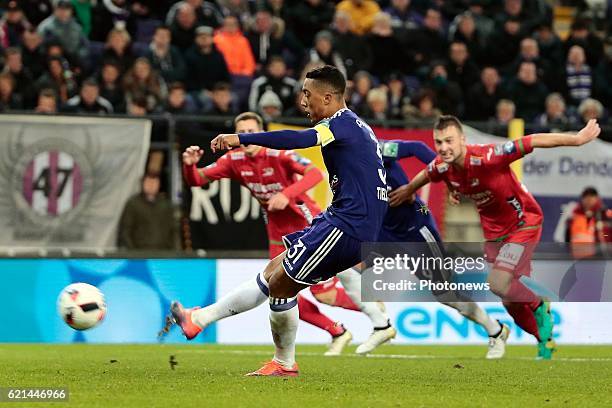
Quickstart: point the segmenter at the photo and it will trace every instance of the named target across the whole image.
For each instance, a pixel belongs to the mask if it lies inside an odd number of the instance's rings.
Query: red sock
[[[361,310],[353,301],[347,294],[344,288],[340,288],[336,287],[336,297],[334,305],[335,306],[350,310],[359,311]]]
[[[345,330],[342,324],[335,322],[320,312],[319,308],[314,303],[299,294],[297,298],[299,311],[299,318],[304,321],[326,331],[334,337],[342,334]]]
[[[504,305],[509,314],[512,316],[517,325],[527,332],[533,335],[539,342],[539,333],[534,313],[533,311],[527,303],[508,303],[504,302]]]
[[[541,302],[540,298],[517,279],[513,279],[511,283],[510,288],[508,292],[504,298],[504,302],[519,303],[525,303],[533,310],[537,309]]]

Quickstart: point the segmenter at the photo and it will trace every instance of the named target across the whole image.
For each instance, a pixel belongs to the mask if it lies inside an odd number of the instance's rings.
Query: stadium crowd
[[[136,115],[151,113],[233,115],[247,109],[260,112],[267,120],[280,116],[299,116],[299,81],[304,71],[318,64],[336,65],[349,79],[350,89],[346,97],[350,107],[364,118],[429,120],[441,113],[455,114],[466,120],[492,121],[503,125],[516,116],[550,129],[564,129],[578,126],[594,116],[605,124],[607,115],[605,107],[612,105],[612,37],[607,25],[610,9],[598,25],[584,4],[564,41],[553,30],[552,7],[544,0],[342,0],[338,3],[327,0],[219,0],[215,3],[202,0],[13,0],[1,2],[0,41],[3,57],[0,78],[0,106],[2,111],[71,112],[96,114],[125,113]]]

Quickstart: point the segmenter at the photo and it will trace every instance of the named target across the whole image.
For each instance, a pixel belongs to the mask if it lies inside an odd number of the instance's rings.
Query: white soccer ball
[[[92,285],[84,283],[73,283],[62,290],[58,298],[58,313],[65,323],[74,329],[79,330],[84,330],[89,329],[99,324],[103,319],[106,313],[106,305],[104,296],[98,288]]]

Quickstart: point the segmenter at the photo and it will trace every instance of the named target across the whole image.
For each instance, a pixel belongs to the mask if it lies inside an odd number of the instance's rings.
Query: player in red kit
[[[578,134],[563,134],[557,133],[535,134],[516,140],[498,144],[476,145],[466,145],[461,123],[455,116],[441,116],[434,128],[434,139],[437,157],[408,184],[400,187],[390,194],[390,206],[396,206],[412,199],[418,189],[430,182],[445,181],[452,193],[461,194],[475,200],[486,242],[485,255],[488,261],[493,264],[488,280],[492,292],[501,298],[508,312],[519,326],[538,340],[538,358],[550,359],[555,346],[553,339],[553,324],[549,302],[538,297],[519,280],[521,276],[530,274],[532,253],[541,237],[542,211],[535,199],[517,179],[510,168],[511,163],[538,148],[549,148],[561,146],[580,146],[596,138],[601,131],[597,122],[592,119]]]
[[[269,242],[269,255],[271,260],[286,250],[282,241],[283,236],[299,231],[311,224],[313,218],[321,212],[320,207],[305,193],[323,179],[323,174],[306,159],[289,150],[283,151],[252,145],[230,151],[211,165],[198,169],[196,165],[204,152],[197,146],[188,147],[183,156],[183,171],[185,179],[190,186],[202,186],[213,180],[228,178],[236,180],[248,188],[264,209],[263,213],[265,218]],[[328,332],[332,337],[332,342],[326,355],[338,355],[351,340],[352,335],[342,324],[335,322],[323,314],[315,304],[303,296],[298,296],[299,318]],[[357,311],[361,310],[338,283],[338,277],[311,287],[311,291],[315,298],[323,303]],[[263,131],[263,123],[260,116],[251,112],[246,112],[236,117],[235,124],[237,133],[249,133]],[[202,309],[194,314],[205,326],[226,316],[230,308],[219,308],[216,304],[209,306],[212,310]],[[231,307],[232,311],[236,311],[237,307]]]

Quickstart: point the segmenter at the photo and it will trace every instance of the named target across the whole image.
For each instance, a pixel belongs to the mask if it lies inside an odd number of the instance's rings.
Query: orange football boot
[[[290,369],[286,368],[282,365],[274,360],[271,360],[263,365],[259,370],[246,374],[246,376],[264,376],[287,377],[297,377],[299,373],[297,363]]]
[[[184,308],[181,303],[177,301],[173,301],[171,304],[171,314],[175,320],[176,324],[178,324],[187,340],[191,340],[197,336],[202,330],[202,328],[192,322],[191,316],[193,311],[200,309],[200,307],[188,308]]]

